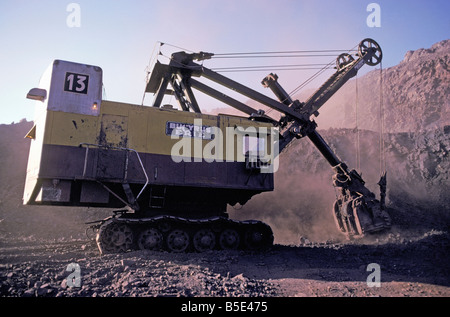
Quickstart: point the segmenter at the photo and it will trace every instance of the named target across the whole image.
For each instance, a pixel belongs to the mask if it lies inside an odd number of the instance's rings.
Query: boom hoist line
[[[318,124],[310,117],[319,115],[318,110],[350,79],[356,75],[360,68],[366,64],[370,66],[378,65],[382,59],[382,52],[379,44],[372,39],[367,38],[359,43],[358,54],[354,57],[346,52],[336,58],[336,72],[304,102],[293,100],[278,82],[278,75],[271,73],[262,80],[263,87],[270,88],[278,100],[273,99],[226,77],[208,68],[194,62],[209,59],[215,54],[204,52],[194,53],[179,52],[172,54],[169,65],[156,62],[146,87],[146,92],[155,94],[152,107],[160,107],[164,95],[173,93],[184,111],[202,112],[194,96],[193,89],[200,91],[248,115],[255,121],[269,121],[279,128],[280,137],[277,145],[280,153],[295,139],[306,137],[312,142],[331,166],[334,172],[333,183],[339,190],[339,194],[333,206],[333,214],[338,229],[349,237],[359,237],[389,228],[392,224],[383,200],[377,200],[375,194],[365,187],[365,183],[360,174],[354,170],[349,170],[346,164],[339,159],[322,137],[316,130]],[[281,119],[277,121],[268,116],[261,110],[257,110],[193,78],[194,77],[203,77],[262,104],[281,113]],[[381,197],[385,197],[386,187],[386,178],[384,174],[379,181]],[[173,89],[167,89],[170,83]]]

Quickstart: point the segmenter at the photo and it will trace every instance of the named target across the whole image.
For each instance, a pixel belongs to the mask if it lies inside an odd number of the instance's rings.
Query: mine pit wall
[[[380,134],[372,131],[359,131],[361,172],[364,179],[372,191],[379,193],[377,184],[383,166],[380,167],[380,154],[385,161],[386,169],[388,175],[388,203],[392,206],[408,204],[426,209],[444,205],[448,209],[450,205],[450,155],[450,125],[438,129],[418,132],[388,133],[383,135],[385,155],[380,152]],[[352,168],[356,168],[356,132],[348,129],[331,129],[323,131],[324,137],[328,139],[341,158]]]
[[[408,211],[412,211],[411,217],[415,217],[413,210],[421,210],[420,214],[416,217],[415,221],[420,222],[427,218],[433,219],[437,225],[450,226],[450,129],[449,125],[438,129],[413,133],[388,134],[386,140],[388,144],[387,153],[389,167],[392,171],[392,175],[390,198],[391,205],[400,210],[405,210],[407,217]],[[398,219],[397,222],[405,222],[405,219]]]
[[[450,224],[450,143],[450,125],[439,129],[422,132],[393,133],[384,135],[386,157],[387,183],[387,205],[393,221],[393,228],[439,228],[447,230]],[[275,188],[273,192],[255,196],[240,210],[229,208],[231,216],[241,220],[252,216],[269,224],[273,228],[276,242],[298,241],[298,235],[321,241],[342,237],[335,227],[331,212],[333,203],[336,198],[331,178],[333,173],[326,161],[308,140],[300,139],[280,155],[280,167],[275,176]],[[361,169],[357,169],[356,151],[356,131],[352,129],[330,129],[319,131],[338,156],[347,163],[350,169],[356,169],[361,173],[367,187],[379,197],[379,185],[380,171],[379,132],[360,130],[360,161]]]
[[[388,194],[389,202],[394,205],[401,202],[409,201],[413,204],[426,208],[435,205],[450,206],[450,162],[450,125],[438,129],[418,132],[388,133],[383,135],[385,155],[380,150],[380,133],[363,130],[359,131],[359,139],[360,171],[368,187],[378,194],[378,183],[380,172],[384,170],[383,161],[380,168],[380,158],[385,161],[386,170],[388,174]],[[356,131],[348,129],[329,129],[320,131],[332,148],[342,160],[346,162],[350,168],[357,168],[356,154],[358,150],[356,139]],[[322,162],[313,148],[308,153],[318,158],[316,163],[310,157],[308,170],[318,174],[327,173],[326,162]],[[295,159],[291,155],[290,160]]]

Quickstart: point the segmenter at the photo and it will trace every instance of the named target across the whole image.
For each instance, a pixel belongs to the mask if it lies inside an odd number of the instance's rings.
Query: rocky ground
[[[0,296],[38,297],[137,297],[150,296],[237,297],[364,297],[370,296],[409,297],[427,296],[438,297],[450,296],[449,262],[448,255],[450,240],[449,232],[434,230],[421,233],[398,230],[394,229],[387,233],[357,241],[316,243],[302,237],[297,245],[275,245],[270,251],[212,251],[204,253],[188,253],[176,254],[159,251],[135,251],[122,254],[100,255],[94,242],[84,239],[49,239],[3,235],[0,251]],[[368,265],[375,262],[380,268],[380,285],[371,287],[367,282],[376,282],[369,275],[373,272]],[[81,284],[70,284],[70,275],[76,271],[73,263],[77,265]]]

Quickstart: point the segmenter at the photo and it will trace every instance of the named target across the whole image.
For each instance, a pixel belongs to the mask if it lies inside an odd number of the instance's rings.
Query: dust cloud
[[[333,205],[336,198],[336,192],[332,184],[333,171],[317,149],[306,139],[292,141],[292,145],[280,155],[280,167],[275,176],[275,191],[268,193],[263,193],[254,197],[244,206],[239,210],[230,209],[231,216],[242,220],[246,219],[260,219],[267,222],[273,229],[276,243],[297,245],[301,238],[316,242],[335,241],[340,242],[347,239],[336,227],[333,215]],[[325,140],[330,139],[330,146],[350,168],[354,168],[355,155],[354,132],[346,130],[324,131]],[[372,153],[373,144],[365,144],[362,158],[364,167],[376,165]],[[374,172],[370,171],[370,180],[378,181]],[[375,186],[368,186],[371,190],[376,189]]]
[[[336,229],[332,214],[332,208],[335,196],[331,183],[331,175],[328,183],[319,177],[303,172],[298,172],[294,174],[290,174],[280,169],[276,174],[275,183],[275,189],[273,192],[260,194],[254,197],[244,206],[238,210],[230,208],[230,216],[241,220],[248,219],[262,220],[270,225],[274,233],[275,243],[284,244],[298,244],[301,238],[305,238],[316,241],[335,240],[339,240],[343,238]]]
[[[0,125],[0,147],[4,150],[0,151],[0,173],[2,181],[0,185],[0,237],[20,236],[25,239],[52,239],[56,240],[65,239],[85,239],[85,222],[102,219],[110,215],[110,211],[94,208],[87,208],[83,207],[77,208],[53,206],[24,206],[22,201],[28,157],[30,139],[23,139],[34,123],[23,120],[21,122],[9,125]]]
[[[378,183],[381,172],[387,170],[387,206],[393,222],[393,229],[422,231],[435,228],[447,230],[450,223],[450,198],[448,194],[450,190],[450,162],[449,158],[450,138],[450,125],[442,128],[425,132],[388,134],[383,138],[385,153],[380,153],[380,139],[378,133],[370,131],[359,131],[359,149],[356,148],[355,137],[356,130],[344,129],[331,129],[320,131],[324,138],[342,161],[346,162],[350,169],[355,169],[362,175],[367,187],[379,197]],[[258,194],[239,210],[230,209],[230,214],[239,219],[260,219],[266,221],[273,228],[276,243],[298,244],[301,237],[317,242],[329,240],[346,240],[335,226],[331,208],[336,196],[331,182],[332,171],[324,159],[308,140],[298,140],[286,152],[281,154],[279,171],[275,175],[275,192]],[[357,152],[359,152],[359,164],[357,164]]]

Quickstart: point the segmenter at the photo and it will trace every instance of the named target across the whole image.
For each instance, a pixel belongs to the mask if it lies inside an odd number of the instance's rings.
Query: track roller
[[[229,228],[231,229],[226,229],[221,232],[219,239],[219,243],[221,248],[225,250],[233,250],[238,248],[240,244],[240,236],[238,232],[234,229]]]
[[[244,249],[256,250],[270,247],[273,243],[273,234],[270,226],[258,221],[237,221],[222,217],[218,217],[202,219],[188,219],[171,216],[161,216],[146,218],[133,218],[123,215],[105,220],[99,228],[96,240],[101,253],[117,253],[135,249],[148,250],[160,250],[164,249],[175,253],[192,251],[201,252],[217,249],[229,250]]]
[[[201,252],[202,252],[214,249],[214,248],[216,244],[216,237],[214,233],[211,229],[200,229],[194,234],[193,239],[193,245],[196,251]]]
[[[187,250],[190,244],[190,239],[189,235],[185,230],[179,229],[174,229],[168,234],[166,244],[167,242],[167,247],[170,251],[175,252],[183,252]]]
[[[139,234],[138,241],[138,247],[142,250],[159,250],[162,248],[163,242],[163,236],[159,230],[155,228],[149,228],[144,230]]]

